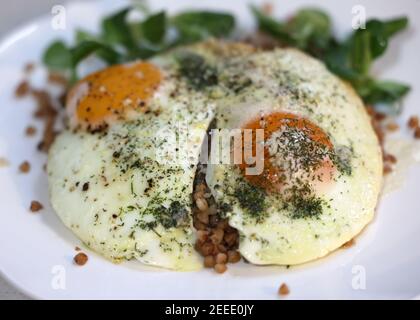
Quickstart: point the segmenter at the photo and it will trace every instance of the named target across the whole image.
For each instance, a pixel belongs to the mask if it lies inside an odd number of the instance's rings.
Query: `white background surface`
[[[8,32],[24,23],[29,19],[42,15],[48,14],[50,11],[53,5],[64,3],[64,1],[50,0],[14,0],[5,5],[2,3],[0,14],[0,38],[3,38]],[[11,285],[0,276],[0,300],[11,299],[27,299],[27,296],[22,293]]]
[[[420,223],[418,195],[420,176],[420,168],[412,168],[403,188],[382,200],[375,220],[357,240],[357,245],[347,250],[341,250],[319,261],[287,270],[276,267],[258,267],[242,264],[234,265],[223,275],[217,275],[207,270],[197,273],[177,273],[143,267],[131,263],[116,266],[88,251],[90,261],[84,268],[78,268],[71,264],[75,245],[81,244],[60,222],[48,205],[46,180],[41,168],[46,158],[33,152],[36,141],[29,142],[21,137],[24,128],[31,119],[30,114],[17,112],[16,108],[31,108],[30,101],[17,103],[9,97],[20,77],[19,72],[23,63],[38,58],[44,45],[59,35],[51,34],[46,23],[40,25],[39,30],[10,47],[0,60],[2,76],[8,78],[7,83],[0,83],[0,105],[2,109],[0,120],[0,156],[7,155],[13,166],[7,171],[0,171],[0,214],[2,223],[8,223],[0,235],[0,265],[10,278],[35,296],[43,298],[112,298],[276,298],[278,286],[285,281],[291,288],[290,298],[411,298],[420,293],[420,253],[417,246],[420,241]],[[376,67],[382,78],[395,78],[413,85],[414,89],[406,101],[406,110],[401,119],[401,124],[405,123],[408,116],[418,112],[418,103],[420,96],[418,79],[420,42],[420,0],[385,1],[373,0],[352,0],[340,1],[327,0],[314,2],[327,7],[338,31],[349,31],[352,5],[366,3],[367,14],[382,17],[410,14],[412,28],[393,42],[389,51]],[[52,1],[15,1],[0,12],[0,29],[3,35],[6,21],[9,25],[28,18],[31,11],[36,15],[49,12]],[[245,1],[227,1],[159,0],[152,3],[161,3],[177,10],[186,3],[199,7],[208,6],[235,9],[240,16],[250,16]],[[64,265],[67,271],[67,289],[63,291],[51,290],[51,266]],[[71,27],[79,23],[90,28],[96,25],[97,10],[91,9],[72,14],[70,21]],[[361,265],[366,269],[367,289],[357,291],[352,288],[352,269]],[[278,0],[277,14],[283,15],[293,13],[297,6],[310,2],[302,0],[294,1]],[[27,177],[20,177],[16,172],[16,167],[24,159],[31,159],[35,169]],[[42,214],[28,217],[28,203],[37,197],[46,207]],[[11,289],[0,280],[0,298],[19,297],[8,293]],[[71,30],[58,36],[72,39]]]

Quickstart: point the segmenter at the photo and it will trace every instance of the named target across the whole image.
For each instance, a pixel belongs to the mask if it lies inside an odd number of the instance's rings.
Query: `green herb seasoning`
[[[182,52],[177,56],[177,60],[179,64],[179,70],[181,75],[187,79],[190,84],[194,89],[199,90],[203,89],[207,87],[213,86],[218,84],[218,76],[216,68],[209,66],[203,57],[197,54],[189,52]]]
[[[323,212],[323,208],[326,203],[322,198],[316,196],[309,184],[301,181],[297,181],[295,185],[285,190],[284,203],[284,208],[291,212],[291,217],[295,219],[310,218],[318,218]]]
[[[351,165],[351,161],[353,157],[355,157],[353,148],[351,145],[350,147],[344,146],[339,146],[335,148],[335,152],[334,153],[330,155],[330,157],[334,164],[337,168],[340,173],[349,176],[351,175],[353,170]]]
[[[188,225],[189,221],[189,217],[188,215],[189,211],[187,205],[183,204],[178,201],[172,201],[168,208],[162,204],[163,200],[158,197],[156,197],[151,200],[149,204],[145,210],[141,212],[141,216],[152,216],[154,220],[147,222],[141,221],[138,225],[143,229],[150,230],[156,228],[157,225],[162,225],[166,229],[179,226]]]
[[[391,105],[400,100],[410,91],[410,86],[392,81],[381,81],[374,79],[370,72],[374,60],[378,58],[384,54],[392,37],[408,27],[408,17],[399,17],[395,19],[381,21],[376,19],[367,20],[365,28],[353,31],[346,39],[342,40],[335,38],[332,32],[332,25],[331,20],[327,13],[315,8],[304,8],[298,11],[287,21],[278,21],[253,5],[251,9],[261,31],[270,35],[276,39],[283,45],[296,47],[325,62],[330,71],[351,83],[358,93],[367,104],[385,103]]]
[[[255,218],[257,222],[262,222],[266,216],[266,192],[262,189],[252,185],[246,182],[240,182],[234,191],[234,196],[238,202],[239,206],[244,209],[247,214],[253,218]]]

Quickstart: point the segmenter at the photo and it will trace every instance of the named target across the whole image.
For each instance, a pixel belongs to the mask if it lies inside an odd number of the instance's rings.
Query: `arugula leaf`
[[[135,50],[136,46],[134,39],[133,39],[130,27],[126,20],[128,14],[131,8],[126,8],[118,12],[105,18],[102,22],[102,33],[101,37],[105,43],[112,45],[122,45],[130,52]]]
[[[264,13],[253,5],[251,7],[252,12],[257,20],[259,29],[267,33],[288,45],[295,46],[304,50],[308,50],[315,55],[327,48],[331,40],[331,22],[329,16],[324,12],[318,9],[312,8],[308,8],[300,10],[288,22],[284,23],[279,22]]]
[[[287,44],[291,44],[293,41],[291,37],[287,32],[285,28],[285,25],[277,21],[269,16],[265,14],[255,6],[251,5],[251,10],[253,14],[257,21],[258,27],[261,31],[263,31],[284,42]]]
[[[392,20],[386,21],[382,21],[375,19],[369,20],[366,24],[366,30],[370,35],[370,48],[373,58],[376,58],[384,54],[387,48],[388,44],[390,38],[407,27],[408,23],[408,18],[399,18]]]
[[[76,43],[79,43],[83,41],[90,40],[97,40],[97,37],[96,37],[87,31],[81,29],[77,29],[76,32],[75,37]]]
[[[123,60],[126,61],[131,61],[138,58],[145,59],[152,56],[161,50],[161,48],[151,48],[150,45],[143,42],[153,42],[161,38],[166,31],[166,18],[164,14],[160,13],[150,16],[140,24],[130,23],[127,22],[127,14],[130,12],[131,8],[126,8],[104,19],[102,23],[102,38],[105,43],[114,46],[122,45],[126,51],[126,55]]]
[[[59,70],[64,71],[68,69],[72,66],[72,57],[71,52],[64,42],[60,41],[55,41],[46,49],[43,55],[43,61],[45,65],[49,68],[53,70]]]
[[[373,60],[384,54],[388,45],[389,35],[393,35],[407,26],[407,19],[398,19],[384,22],[374,19],[368,21],[365,29],[356,30],[345,42],[336,44],[334,49],[330,48],[324,59],[333,72],[338,71],[339,76],[345,73],[345,79],[352,79],[359,78],[368,74]]]
[[[93,51],[100,59],[110,64],[115,63],[112,61],[121,61],[123,60],[120,55],[121,54],[116,51],[112,53],[110,51],[111,47],[107,45],[103,44],[104,48],[98,48]],[[80,45],[82,42],[91,41],[98,43],[100,42],[100,39],[99,39],[92,34],[86,31],[79,29],[77,30],[76,31],[76,45]],[[120,57],[115,57],[118,55]],[[93,46],[93,44],[90,45]]]
[[[385,21],[374,19],[367,21],[365,29],[354,31],[345,41],[337,41],[332,34],[330,17],[324,12],[315,8],[302,8],[292,18],[285,22],[277,21],[254,6],[250,6],[252,12],[256,19],[259,29],[277,39],[283,44],[297,47],[322,60],[331,71],[351,83],[366,103],[382,102],[391,103],[397,101],[411,89],[407,85],[389,81],[377,81],[369,76],[370,68],[374,60],[384,54],[387,48],[390,38],[407,27],[409,19],[402,17]],[[164,11],[146,15],[146,19],[139,23],[129,23],[126,18],[132,7],[128,7],[105,18],[102,22],[102,30],[100,35],[96,36],[82,30],[76,31],[76,44],[72,49],[61,41],[56,41],[48,47],[43,56],[44,63],[51,69],[70,71],[75,79],[77,65],[89,55],[94,54],[109,64],[113,64],[140,58],[146,59],[175,46],[203,40],[209,37],[226,37],[234,30],[235,19],[230,13],[207,11],[186,11],[169,18]],[[201,57],[189,55],[179,58],[180,69],[197,89],[217,83],[217,73],[212,67],[205,64]],[[170,40],[165,37],[169,28],[174,28],[177,32]]]
[[[384,54],[386,50],[391,37],[407,27],[408,19],[404,17],[386,21],[382,21],[375,19],[369,20],[366,24],[366,28],[357,30],[350,35],[346,40],[340,42],[335,39],[331,32],[331,22],[329,16],[324,12],[317,9],[307,8],[300,10],[288,22],[280,22],[265,14],[254,6],[250,7],[257,21],[260,30],[269,34],[287,45],[295,46],[324,61],[329,70],[351,83],[362,98],[368,103],[384,102],[391,103],[396,101],[406,94],[411,89],[406,85],[388,81],[375,81],[369,77],[369,71],[374,60]]]
[[[351,81],[355,81],[359,78],[359,74],[352,68],[349,53],[350,49],[349,44],[345,43],[344,44],[338,43],[333,43],[330,47],[325,53],[323,57],[322,57],[328,69],[342,78]]]
[[[362,90],[361,93],[364,100],[368,103],[384,103],[388,104],[393,103],[398,101],[407,94],[410,90],[410,86],[400,83],[392,81],[383,81],[370,79],[367,84],[366,89]]]
[[[357,73],[361,75],[367,75],[370,69],[372,61],[371,40],[371,35],[369,31],[365,30],[358,30],[351,39],[349,52],[352,69]]]
[[[361,32],[365,32],[369,34],[370,49],[373,60],[374,59],[382,55],[386,51],[388,44],[388,38],[387,33],[385,29],[385,24],[384,22],[375,19],[369,20],[366,24],[366,30],[360,30],[356,31],[356,34]]]
[[[294,40],[295,44],[300,48],[306,49],[312,46],[318,49],[325,49],[328,45],[331,38],[331,22],[329,16],[324,12],[318,9],[308,8],[297,11],[299,12],[286,24],[286,29]]]
[[[395,19],[384,22],[386,35],[389,38],[393,36],[397,33],[407,28],[409,21],[407,17],[401,17]]]
[[[72,66],[75,67],[79,64],[78,63],[90,55],[96,52],[101,51],[101,58],[109,64],[114,64],[119,62],[120,56],[118,52],[117,52],[109,46],[99,42],[90,40],[86,40],[81,42],[73,48],[71,50],[72,62]]]
[[[152,57],[157,54],[165,50],[166,50],[166,48],[164,44],[158,46],[154,45],[151,45],[145,42],[141,42],[139,45],[139,47],[137,53],[137,58],[143,59],[147,59]]]
[[[120,58],[120,54],[108,46],[99,42],[90,40],[84,40],[79,43],[73,48],[68,47],[63,41],[56,41],[49,46],[44,53],[43,60],[49,69],[63,71],[70,71],[71,77],[71,83],[77,79],[76,68],[79,63],[88,56],[96,52],[99,54],[97,55],[109,64],[114,64],[119,62]],[[79,39],[80,39],[82,34],[80,32]]]
[[[141,33],[144,38],[148,41],[153,44],[158,44],[162,42],[164,38],[166,33],[167,24],[166,13],[163,11],[158,12],[158,13],[151,15],[144,21],[140,25]]]
[[[189,43],[205,39],[209,37],[215,37],[228,36],[232,31],[235,25],[235,19],[233,15],[221,12],[203,11],[187,11],[174,16],[171,20],[172,25],[176,28],[179,33],[178,43]]]
[[[44,62],[50,69],[70,70],[73,78],[75,78],[77,65],[89,55],[94,54],[107,63],[111,64],[138,59],[147,59],[178,44],[194,42],[212,36],[225,36],[233,30],[235,23],[234,17],[228,13],[207,11],[188,11],[177,15],[169,20],[164,11],[149,15],[141,23],[127,22],[127,16],[132,8],[128,7],[104,18],[101,24],[101,33],[99,37],[79,29],[76,33],[76,44],[73,48],[67,47],[63,42],[58,41],[50,45],[44,53]],[[170,42],[166,41],[166,35],[169,24],[178,30],[178,36]]]

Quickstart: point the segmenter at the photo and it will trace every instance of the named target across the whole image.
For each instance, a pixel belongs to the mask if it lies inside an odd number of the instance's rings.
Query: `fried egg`
[[[145,264],[177,270],[195,270],[203,265],[193,247],[195,240],[191,216],[191,197],[195,172],[202,141],[212,117],[213,104],[200,92],[192,89],[190,85],[178,75],[178,66],[173,55],[147,62],[141,61],[123,65],[115,65],[90,75],[79,81],[69,93],[66,108],[69,121],[68,128],[58,136],[49,152],[48,169],[50,198],[53,208],[64,223],[89,247],[113,261],[137,259]],[[186,154],[176,153],[178,149]]]
[[[382,182],[382,160],[381,149],[362,101],[348,85],[330,73],[322,63],[295,49],[277,49],[272,51],[250,53],[245,56],[227,58],[219,63],[225,79],[241,70],[241,79],[246,85],[238,91],[228,93],[218,101],[216,115],[218,129],[240,130],[239,148],[242,153],[241,162],[220,163],[214,162],[208,166],[207,182],[220,207],[228,218],[230,225],[240,232],[240,251],[243,257],[251,263],[263,265],[268,264],[288,265],[299,264],[319,258],[338,248],[358,234],[373,218]],[[233,155],[238,147],[232,145],[233,131],[215,131],[214,136],[232,134],[232,139],[219,139],[212,147],[228,149]],[[246,131],[251,132],[247,143],[245,140]],[[258,141],[257,132],[258,128],[263,132]]]
[[[195,237],[191,213],[193,184],[203,149],[207,145],[206,132],[211,131],[211,148],[207,166],[206,181],[217,203],[219,216],[228,219],[230,226],[237,229],[240,235],[239,249],[242,256],[251,263],[289,265],[303,263],[326,255],[354,237],[372,220],[382,181],[382,160],[381,149],[362,102],[351,87],[330,73],[322,63],[295,49],[278,49],[271,51],[259,51],[247,45],[211,41],[177,49],[154,59],[113,66],[90,75],[79,81],[69,93],[67,101],[68,128],[57,137],[49,153],[48,166],[50,198],[54,209],[63,222],[89,247],[113,261],[136,259],[145,264],[177,270],[195,270],[201,267],[202,261],[194,249]]]

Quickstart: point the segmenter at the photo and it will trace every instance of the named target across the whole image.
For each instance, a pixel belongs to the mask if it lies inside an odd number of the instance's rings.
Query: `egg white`
[[[155,59],[152,63],[159,65],[164,76],[164,80],[149,102],[150,113],[137,115],[137,119],[113,124],[103,133],[90,134],[82,130],[75,132],[67,129],[57,137],[49,153],[48,168],[50,198],[53,208],[64,223],[68,227],[89,247],[113,261],[120,261],[134,258],[145,264],[177,270],[195,270],[201,267],[199,256],[194,249],[195,237],[192,226],[191,209],[191,197],[200,148],[209,122],[212,118],[212,106],[204,96],[188,89],[185,83],[176,81],[174,60],[170,56]],[[168,209],[173,216],[179,215],[180,224],[165,226],[160,222],[160,215]],[[177,154],[173,138],[177,133],[187,130],[189,134],[185,140],[180,142],[179,150],[189,152],[186,154]],[[176,89],[178,93],[176,96],[169,94]],[[174,203],[179,206],[170,207]]]
[[[296,50],[280,49],[268,52],[259,52],[248,46],[212,41],[176,50],[193,52],[200,55],[219,72],[219,82],[209,90],[192,90],[187,84],[188,80],[176,76],[175,52],[152,60],[165,73],[164,80],[150,102],[151,112],[125,122],[113,124],[104,135],[66,130],[58,136],[49,153],[48,170],[51,203],[59,217],[85,244],[115,262],[134,258],[146,264],[177,270],[196,270],[203,264],[194,249],[195,231],[192,226],[191,207],[191,195],[200,152],[207,129],[214,117],[218,128],[236,129],[260,115],[275,112],[288,112],[310,120],[327,133],[334,147],[352,148],[351,175],[339,175],[329,188],[317,192],[328,204],[318,218],[296,219],[277,197],[267,196],[266,219],[258,222],[252,219],[232,194],[243,174],[236,166],[212,164],[207,167],[207,182],[218,205],[228,204],[232,209],[226,213],[230,225],[240,232],[240,252],[250,263],[291,265],[306,262],[326,255],[354,237],[372,220],[382,181],[382,159],[381,150],[362,101],[349,86],[330,73],[322,63]],[[188,130],[189,134],[180,150],[189,152],[181,161],[176,151],[165,152],[165,132]],[[179,203],[184,211],[180,225],[165,227],[161,224],[156,212],[169,210],[174,202]],[[155,221],[159,221],[152,228],[146,227]],[[88,188],[84,192],[83,187],[88,181]],[[171,95],[176,87],[177,95]]]
[[[230,225],[240,231],[240,252],[250,263],[289,265],[303,263],[323,256],[336,249],[357,235],[373,218],[382,182],[382,160],[381,149],[362,101],[348,85],[330,73],[322,63],[294,49],[279,49],[270,52],[260,52],[249,55],[237,64],[245,63],[252,66],[243,70],[253,83],[239,94],[230,95],[219,101],[216,116],[219,128],[240,128],[246,123],[261,115],[277,112],[291,113],[310,120],[327,133],[335,148],[343,146],[354,151],[351,160],[352,174],[338,176],[326,190],[318,190],[318,196],[325,201],[322,213],[319,217],[296,218],[281,200],[269,194],[266,198],[267,206],[264,213],[267,217],[261,222],[256,222],[233,195],[243,173],[235,166],[212,164],[207,170],[207,182],[218,203],[231,205],[232,210],[227,213]]]

